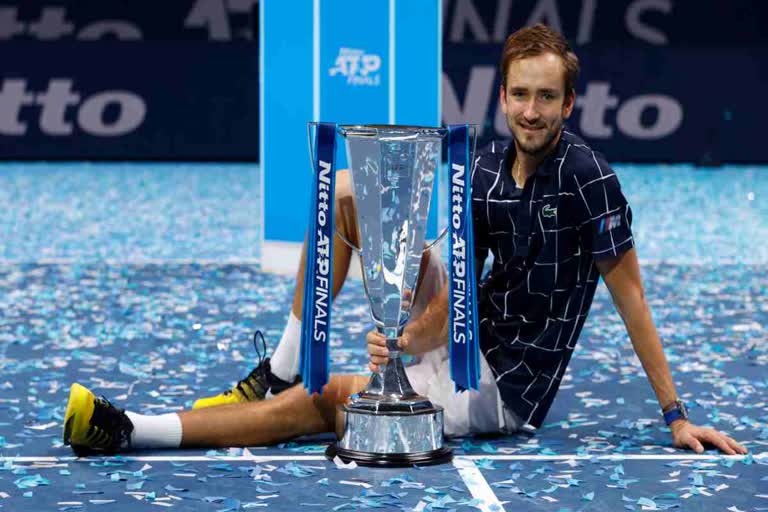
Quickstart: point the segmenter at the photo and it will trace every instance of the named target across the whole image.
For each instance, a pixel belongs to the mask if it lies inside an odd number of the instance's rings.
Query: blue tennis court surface
[[[454,439],[455,463],[444,466],[387,470],[339,467],[322,456],[330,436],[318,436],[277,446],[213,451],[193,450],[139,452],[120,457],[77,459],[61,442],[61,424],[69,383],[78,381],[129,409],[148,414],[187,409],[195,398],[228,388],[235,376],[245,375],[256,360],[249,340],[254,329],[264,329],[268,344],[278,341],[291,300],[292,278],[262,272],[254,262],[259,255],[257,172],[252,166],[15,164],[0,166],[0,262],[0,507],[6,510],[158,510],[243,510],[251,508],[337,510],[368,508],[415,510],[718,510],[745,511],[768,510],[768,343],[765,336],[768,325],[768,169],[616,166],[634,213],[634,225],[647,295],[679,389],[691,406],[693,421],[723,430],[750,448],[748,456],[726,457],[711,449],[701,456],[672,448],[654,397],[606,289],[601,286],[561,389],[545,424],[535,436]],[[370,325],[361,283],[349,282],[334,305],[333,372],[361,372],[367,359],[362,337]]]

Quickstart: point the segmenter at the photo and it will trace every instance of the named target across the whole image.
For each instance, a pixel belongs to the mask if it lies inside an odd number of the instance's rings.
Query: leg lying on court
[[[270,395],[276,395],[300,382],[299,371],[299,350],[301,331],[302,304],[304,292],[304,276],[306,261],[306,240],[301,253],[300,265],[297,271],[292,305],[283,334],[271,357],[266,357],[266,345],[259,331],[254,335],[254,346],[259,356],[259,363],[247,376],[239,381],[229,390],[218,395],[197,400],[193,405],[194,409],[206,407],[262,400]],[[354,204],[351,178],[348,170],[339,170],[336,175],[335,204],[336,211],[335,220],[337,231],[353,244],[358,245],[359,234],[356,214]],[[336,297],[341,290],[348,274],[353,250],[336,234],[333,250],[333,272],[332,297]],[[429,252],[422,260],[419,287],[424,276],[424,270],[428,264]]]
[[[198,400],[191,411],[155,416],[147,416],[121,411],[104,399],[97,398],[85,388],[77,384],[73,385],[65,416],[64,441],[78,453],[112,453],[127,449],[194,447],[249,446],[274,443],[313,433],[334,432],[340,423],[336,417],[336,406],[345,402],[349,396],[365,388],[369,377],[357,376],[332,376],[322,395],[309,396],[303,387],[294,385],[297,381],[300,333],[305,257],[303,252],[299,270],[291,315],[284,335],[272,358],[263,358],[259,365],[230,391],[208,399]],[[430,299],[444,289],[446,278],[445,269],[437,256],[426,253],[422,259],[420,276],[411,317],[416,318]],[[337,229],[354,244],[358,240],[357,226],[348,174],[341,170],[337,182]],[[347,275],[352,250],[338,238],[334,247],[333,294],[338,294]],[[428,383],[435,385],[430,373],[448,361],[431,357],[435,364],[416,366],[408,373],[419,381],[418,392],[429,397]],[[262,343],[262,354],[266,353],[266,344],[258,334],[253,339]],[[458,425],[468,424],[463,407]],[[452,405],[456,402],[446,394],[445,402]],[[270,390],[276,397],[264,401]],[[445,385],[453,388],[449,378],[445,378]],[[461,426],[455,434],[466,433]]]
[[[349,396],[364,389],[369,377],[354,375],[332,375],[322,394],[308,395],[303,386],[295,386],[271,400],[243,402],[212,408],[203,408],[154,416],[148,416],[122,411],[103,398],[98,398],[86,388],[78,384],[72,385],[65,415],[63,441],[79,455],[100,454],[112,454],[130,450],[190,447],[242,447],[277,443],[303,435],[325,432],[335,432],[338,424],[336,406],[345,403]]]
[[[297,272],[292,305],[282,337],[272,353],[272,357],[266,357],[266,344],[259,338],[260,332],[254,335],[254,345],[259,358],[257,366],[244,378],[239,381],[229,390],[217,395],[197,400],[193,405],[193,409],[229,404],[263,400],[269,395],[276,395],[300,382],[299,371],[299,350],[301,331],[302,303],[304,292],[304,277],[306,261],[306,239],[301,252],[301,259]],[[348,170],[341,170],[337,172],[335,193],[336,209],[335,221],[337,230],[353,243],[359,238],[354,207],[351,179]],[[336,297],[341,290],[348,273],[352,254],[352,250],[336,235],[334,242],[332,296]]]

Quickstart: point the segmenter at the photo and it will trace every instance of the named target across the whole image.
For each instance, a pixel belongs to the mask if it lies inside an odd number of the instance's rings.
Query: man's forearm
[[[636,353],[641,362],[650,383],[656,395],[661,407],[667,406],[677,398],[675,387],[663,348],[651,316],[650,310],[642,294],[638,294],[630,298],[626,299],[624,304],[617,304],[617,308],[624,322]]]
[[[412,355],[417,355],[425,353],[447,343],[448,317],[448,285],[446,284],[430,301],[422,314],[408,323],[405,328],[409,341],[405,352]]]

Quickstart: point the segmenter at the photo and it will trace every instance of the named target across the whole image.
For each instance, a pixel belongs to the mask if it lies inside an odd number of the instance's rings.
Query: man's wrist
[[[668,425],[669,429],[674,433],[675,432],[684,426],[684,425],[689,423],[688,419],[679,418],[679,419],[674,420],[673,422]]]
[[[678,398],[669,406],[665,406],[662,410],[662,414],[667,425],[671,427],[674,422],[681,420],[688,420],[688,412],[684,402]]]

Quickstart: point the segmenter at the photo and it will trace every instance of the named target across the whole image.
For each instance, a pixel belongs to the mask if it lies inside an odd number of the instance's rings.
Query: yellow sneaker
[[[114,454],[130,446],[130,435],[133,430],[133,425],[124,412],[117,408],[104,398],[98,398],[89,390],[80,384],[74,383],[71,387],[64,419],[63,441],[65,445],[70,445],[78,456],[93,454]]]
[[[264,357],[266,353],[266,344],[262,332],[257,330],[254,334],[253,339],[254,348],[259,358],[259,363],[245,378],[240,380],[229,390],[217,395],[196,400],[193,405],[193,409],[237,403],[263,400],[269,395],[276,395],[301,381],[300,377],[296,377],[293,382],[284,381],[273,374],[270,367],[270,358]],[[260,351],[257,340],[261,342],[262,349]]]

